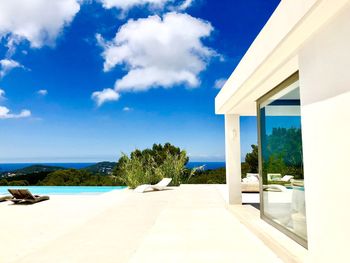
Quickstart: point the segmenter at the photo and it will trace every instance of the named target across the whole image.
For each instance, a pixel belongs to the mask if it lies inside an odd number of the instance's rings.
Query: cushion
[[[243,178],[243,182],[251,183],[255,182],[259,182],[259,179],[258,174],[248,173],[247,174],[246,178]]]
[[[281,180],[281,181],[288,182],[295,177],[291,175],[286,175],[282,177]]]

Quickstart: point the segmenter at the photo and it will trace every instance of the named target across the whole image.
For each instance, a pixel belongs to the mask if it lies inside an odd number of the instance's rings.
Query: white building
[[[308,249],[310,262],[350,262],[350,25],[350,0],[282,0],[280,4],[215,99],[216,113],[225,115],[225,131],[227,182],[229,189],[229,203],[234,204],[241,204],[241,163],[240,140],[240,116],[257,116],[259,147],[261,218],[268,222]],[[295,178],[291,183],[280,182],[279,176],[291,175]],[[283,183],[284,187],[265,186]]]

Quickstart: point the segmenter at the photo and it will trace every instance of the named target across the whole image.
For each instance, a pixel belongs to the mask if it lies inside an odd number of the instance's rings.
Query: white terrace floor
[[[112,192],[98,196],[52,196],[51,200],[30,206],[12,205],[8,202],[0,203],[0,230],[1,236],[0,263],[21,262],[79,263],[98,262],[170,263],[223,262],[252,262],[256,263],[291,262],[303,261],[305,250],[260,220],[257,211],[251,207],[239,206],[227,207],[222,196],[223,187],[212,185],[184,185],[180,187],[165,191],[140,194],[127,190]]]

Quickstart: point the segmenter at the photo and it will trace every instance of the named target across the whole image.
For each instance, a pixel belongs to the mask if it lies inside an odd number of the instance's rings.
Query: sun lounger
[[[165,189],[170,183],[172,179],[170,178],[163,178],[160,182],[154,185],[146,184],[138,186],[134,191],[141,193],[142,193],[148,190],[153,190],[160,191]]]
[[[10,200],[13,201],[15,203],[16,203],[20,202],[23,198],[22,199],[22,194],[20,193],[18,189],[8,189],[8,190],[12,196],[13,198]]]
[[[8,190],[11,194],[13,197],[13,199],[9,199],[16,204],[19,203],[28,203],[32,204],[43,201],[48,200],[49,200],[49,196],[44,196],[32,195],[32,194],[29,190],[25,189],[8,189]]]
[[[277,192],[285,192],[289,190],[285,187],[286,186],[275,184],[272,184],[268,185],[264,185],[263,188],[264,191]]]
[[[13,197],[9,196],[3,196],[1,197],[0,198],[0,202],[3,202],[11,199]]]
[[[294,180],[294,176],[290,175],[286,175],[282,177],[281,180],[281,181],[286,182],[290,182],[293,178]]]

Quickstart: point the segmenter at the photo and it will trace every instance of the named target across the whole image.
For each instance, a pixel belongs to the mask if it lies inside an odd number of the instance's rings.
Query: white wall
[[[217,114],[238,114],[242,116],[247,115],[256,115],[255,101],[275,86],[294,73],[298,68],[298,64],[296,59],[294,60],[300,49],[308,38],[317,32],[345,6],[349,4],[350,0],[282,0],[278,7],[257,37],[228,80],[215,99],[215,110]]]
[[[350,4],[334,19],[326,25],[305,44],[299,55],[299,60],[302,112],[303,149],[304,153],[306,201],[307,220],[309,243],[310,262],[350,262],[350,117]]]
[[[226,168],[226,182],[228,189],[228,200],[229,204],[234,204],[238,205],[242,203],[241,184],[241,159],[240,136],[240,115],[225,114],[225,146]]]

